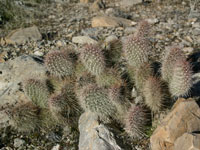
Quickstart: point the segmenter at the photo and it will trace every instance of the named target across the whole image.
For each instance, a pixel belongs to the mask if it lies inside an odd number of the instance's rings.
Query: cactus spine
[[[185,96],[188,95],[192,86],[192,71],[189,62],[188,62],[185,60],[179,59],[179,61],[178,59],[174,65],[172,74],[172,78],[170,82],[169,83],[169,89],[172,95],[173,96],[177,97],[181,96]]]
[[[28,79],[28,80],[24,82],[24,91],[27,97],[31,99],[33,102],[33,103],[42,108],[46,108],[47,107],[47,103],[48,99],[50,92],[49,94],[48,88],[45,83],[40,81],[41,80],[32,79]]]
[[[101,49],[98,45],[92,44],[87,44],[82,48],[80,57],[81,57],[82,62],[88,70],[89,71],[94,75],[98,75],[97,76],[104,72],[105,66],[105,62],[102,50]]]
[[[74,72],[74,63],[72,58],[70,58],[70,53],[68,51],[64,50],[62,51],[53,51],[47,54],[45,58],[45,64],[48,70],[51,74],[61,78],[61,77],[68,76],[72,75]]]

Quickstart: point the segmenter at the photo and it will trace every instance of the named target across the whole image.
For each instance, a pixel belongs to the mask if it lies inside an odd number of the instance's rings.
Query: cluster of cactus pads
[[[165,55],[161,62],[161,68],[152,67],[154,62],[149,58],[153,51],[149,37],[150,26],[147,21],[142,21],[139,25],[136,33],[127,37],[124,41],[115,41],[110,43],[110,49],[105,49],[99,44],[87,44],[82,46],[79,50],[73,51],[68,49],[49,52],[46,56],[44,62],[48,72],[45,80],[40,80],[36,78],[32,78],[23,82],[23,89],[27,97],[30,101],[26,104],[17,107],[12,111],[10,116],[17,128],[23,131],[31,131],[40,128],[51,128],[57,125],[77,125],[78,119],[80,115],[83,111],[89,111],[97,115],[100,121],[107,123],[118,123],[132,138],[140,138],[144,136],[148,125],[151,119],[148,113],[158,113],[165,108],[165,103],[170,101],[174,97],[185,96],[189,94],[192,84],[192,73],[190,64],[179,47],[173,46],[165,51]],[[139,96],[143,97],[143,101],[139,103],[135,103],[134,98],[131,94],[135,88]]]

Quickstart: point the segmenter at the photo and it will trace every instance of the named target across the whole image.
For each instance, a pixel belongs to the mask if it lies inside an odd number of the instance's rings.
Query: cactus
[[[108,92],[106,89],[97,87],[95,84],[93,85],[89,85],[83,88],[81,91],[80,98],[79,96],[80,103],[83,109],[87,111],[88,110],[94,113],[95,113],[100,117],[105,118],[109,120],[110,116],[111,117],[115,119],[117,114],[117,109],[113,104],[109,98],[108,93]]]
[[[172,46],[171,48],[167,49],[163,58],[161,70],[162,79],[167,82],[169,82],[171,80],[172,76],[173,67],[176,61],[176,60],[181,59],[185,59],[185,57],[183,51],[182,52],[180,48],[176,46]]]
[[[39,121],[38,116],[40,109],[36,106],[30,102],[23,104],[18,105],[20,106],[15,106],[11,111],[10,109],[9,115],[8,113],[10,120],[10,124],[19,131],[22,132],[29,132],[34,131],[34,130],[39,128]]]
[[[112,63],[110,64],[114,63],[114,64],[119,62],[120,58],[121,58],[122,50],[122,44],[121,40],[115,39],[117,40],[112,41],[108,43],[106,43],[107,45],[107,51],[105,53],[106,57],[106,61],[109,62],[106,64]]]
[[[150,65],[149,63],[145,63],[143,64],[139,67],[136,69],[134,77],[135,85],[138,91],[141,92],[142,92],[142,90],[146,80],[151,76],[153,75],[153,69]]]
[[[143,92],[143,93],[145,100],[145,104],[150,108],[152,112],[158,112],[161,108],[163,104],[165,97],[165,95],[162,89],[163,89],[161,81],[156,77],[149,77],[146,81],[144,85]]]
[[[143,108],[144,107],[133,105],[132,104],[131,108],[129,108],[125,121],[125,128],[126,132],[132,137],[135,138],[141,138],[145,136],[145,127],[147,124],[147,120],[148,122],[147,116]]]
[[[140,22],[139,21],[138,30],[137,28],[136,36],[143,37],[143,38],[147,38],[149,35],[150,30],[150,26],[148,22],[144,20]]]
[[[122,85],[123,83],[122,79],[121,78],[120,73],[115,69],[109,69],[104,72],[106,73],[103,73],[100,75],[96,77],[96,81],[99,86],[107,86],[109,87],[115,85]]]
[[[70,86],[70,85],[63,87],[65,88],[61,93],[52,95],[48,102],[49,104],[49,108],[52,114],[57,121],[62,124],[71,124],[75,123],[75,122],[80,114],[81,110],[78,103],[73,90]]]
[[[69,52],[65,50],[61,51],[53,51],[48,53],[45,58],[45,64],[48,70],[51,74],[56,76],[60,78],[63,77],[72,75],[74,72],[75,65],[74,64],[73,60],[70,56],[70,52]]]
[[[29,79],[25,81],[24,84],[23,88],[25,93],[27,97],[31,99],[33,103],[42,108],[46,108],[47,107],[47,103],[48,99],[50,93],[49,93],[47,85],[43,82],[39,81],[41,80],[31,79]]]
[[[138,67],[143,64],[149,61],[149,60],[148,56],[150,52],[150,48],[149,44],[147,40],[138,36],[130,35],[123,43],[123,48],[124,54],[128,64],[131,66],[136,67]]]
[[[82,48],[80,56],[81,60],[84,65],[88,70],[90,72],[94,75],[98,75],[97,76],[104,72],[105,66],[105,62],[104,58],[103,53],[99,45],[91,44],[87,44]]]
[[[175,62],[172,73],[172,78],[169,83],[169,88],[171,95],[177,97],[184,96],[188,95],[192,86],[192,72],[190,64],[185,60],[180,59]]]

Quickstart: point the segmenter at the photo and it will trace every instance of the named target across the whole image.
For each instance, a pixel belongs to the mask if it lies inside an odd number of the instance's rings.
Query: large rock
[[[42,38],[42,36],[39,31],[37,27],[35,26],[31,26],[33,27],[30,27],[22,29],[18,29],[11,32],[5,39],[6,44],[22,44],[30,40],[33,41],[41,40]]]
[[[167,150],[173,150],[174,146],[174,143],[177,138],[181,136],[186,132],[200,131],[200,118],[199,120],[200,114],[200,109],[197,103],[192,99],[178,99],[171,111],[162,121],[160,126],[157,127],[150,139],[151,145],[152,150],[162,150],[166,149]]]
[[[126,26],[124,27],[135,25],[135,22],[134,22],[130,20],[118,17],[101,16],[100,16],[96,17],[95,16],[92,20],[92,27],[113,27]]]
[[[22,83],[25,79],[33,77],[41,79],[46,77],[45,76],[46,70],[44,66],[41,64],[41,60],[37,59],[37,58],[26,55],[24,55],[12,60],[10,60],[4,63],[0,63],[0,108],[15,105],[20,102],[23,101],[27,101],[27,99],[24,94],[22,90]],[[5,121],[6,122],[8,118],[6,118],[6,117],[3,110],[1,111],[0,109],[0,129],[3,125]]]
[[[176,140],[174,146],[174,150],[200,150],[200,134],[190,133],[184,133],[183,135]]]
[[[114,137],[113,133],[109,131],[107,127],[97,121],[97,117],[93,114],[90,112],[85,112],[85,113],[81,115],[79,122],[79,129],[80,133],[79,142],[79,150],[122,150],[118,145]]]

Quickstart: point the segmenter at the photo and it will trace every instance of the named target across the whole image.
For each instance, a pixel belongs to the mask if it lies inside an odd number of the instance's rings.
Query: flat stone
[[[200,134],[190,133],[184,133],[183,135],[178,138],[177,139],[174,144],[174,150],[200,150]]]
[[[5,63],[0,63],[0,108],[2,107],[11,106],[14,104],[16,105],[21,102],[25,102],[28,101],[23,91],[21,90],[22,86],[22,82],[27,79],[32,77],[40,79],[45,78],[46,70],[39,58],[33,57],[27,55],[23,55],[23,56],[18,57],[13,60],[6,61]],[[8,124],[4,124],[8,121],[8,117],[5,114],[3,110],[0,110],[0,128]]]
[[[6,44],[22,44],[30,40],[33,41],[41,40],[42,38],[42,36],[39,31],[37,27],[35,26],[31,26],[33,27],[30,27],[22,29],[18,29],[13,31],[6,37],[5,36],[5,40]]]
[[[82,114],[79,120],[79,129],[80,133],[79,140],[79,150],[122,150],[118,145],[114,137],[114,134],[108,130],[108,129],[105,125],[101,124],[97,121],[97,117],[93,113],[89,112],[86,112]]]
[[[73,43],[82,44],[87,44],[85,43],[92,44],[97,44],[97,41],[93,39],[88,36],[76,36],[78,37],[73,37],[72,40]]]
[[[120,6],[123,7],[131,7],[137,4],[143,3],[142,2],[142,0],[123,0],[120,2]]]
[[[99,16],[97,17],[94,17],[92,20],[92,27],[114,27],[125,26],[125,27],[134,25],[136,23],[130,20],[118,17],[101,16]]]
[[[163,149],[170,150],[174,150],[174,143],[178,137],[182,136],[185,132],[187,132],[200,131],[200,120],[199,118],[200,114],[200,110],[198,104],[192,99],[184,99],[182,98],[177,100],[177,101],[174,105],[171,111],[161,122],[161,123],[154,132],[150,139],[151,146],[152,150],[165,150]]]

